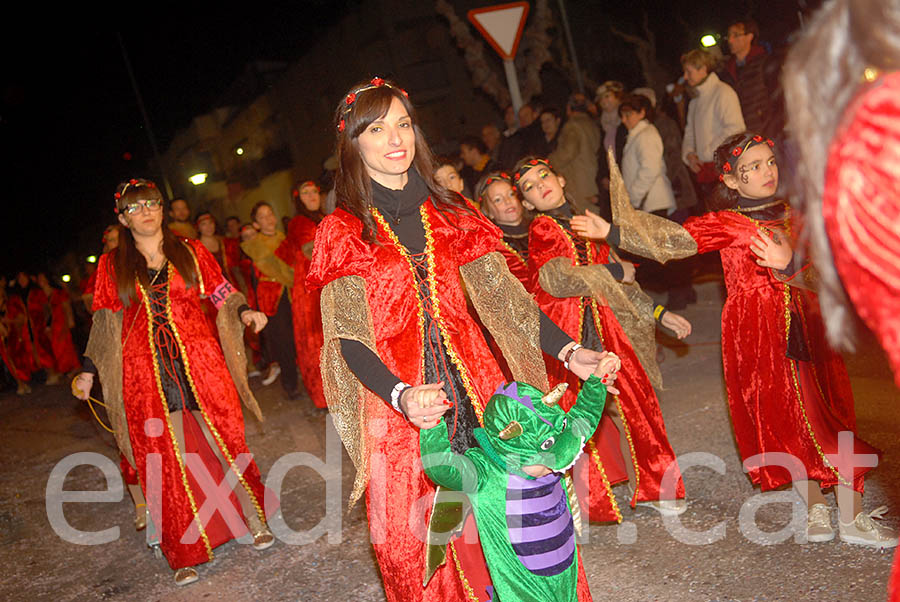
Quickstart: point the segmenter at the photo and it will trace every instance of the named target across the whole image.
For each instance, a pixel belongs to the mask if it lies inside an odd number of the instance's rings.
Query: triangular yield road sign
[[[468,19],[482,34],[500,56],[504,59],[511,59],[515,56],[521,37],[529,10],[528,2],[521,1],[470,10],[467,14]]]

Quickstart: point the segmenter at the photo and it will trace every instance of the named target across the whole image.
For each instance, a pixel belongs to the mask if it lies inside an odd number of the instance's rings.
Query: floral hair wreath
[[[114,211],[117,215],[119,212],[118,201],[125,195],[126,191],[130,188],[144,187],[151,188],[156,188],[155,182],[147,181],[141,181],[132,177],[124,186],[121,191],[115,193],[114,197],[116,200]]]
[[[548,168],[549,170],[554,171],[552,165],[545,159],[532,159],[518,168],[514,175],[514,181],[517,186],[521,177],[533,168],[542,165]]]
[[[299,198],[300,192],[303,188],[310,186],[314,187],[318,191],[316,192],[321,192],[321,188],[315,181],[311,180],[306,180],[298,185],[292,192],[293,198]]]
[[[770,148],[774,148],[774,142],[770,139],[757,134],[748,139],[743,143],[732,148],[725,158],[725,162],[721,168],[722,173],[719,174],[719,181],[724,182],[724,176],[729,174],[733,171],[740,156],[750,148],[759,144],[763,143],[767,144]]]
[[[508,173],[504,171],[502,171],[497,174],[493,174],[487,177],[482,188],[482,191],[486,191],[491,184],[497,182],[504,182],[512,184],[512,179]],[[478,200],[479,203],[483,203],[484,199],[483,194],[480,194]]]
[[[348,93],[344,100],[344,105],[342,109],[342,116],[337,127],[338,131],[342,133],[346,126],[344,116],[350,113],[359,95],[368,90],[385,86],[389,88],[397,90],[401,93],[408,99],[409,97],[408,93],[403,89],[395,86],[380,77],[374,77],[369,83]]]

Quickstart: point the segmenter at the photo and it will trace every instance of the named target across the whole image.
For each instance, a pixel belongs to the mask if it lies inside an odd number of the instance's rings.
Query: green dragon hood
[[[545,395],[537,388],[522,382],[515,381],[498,388],[489,401],[483,414],[484,433],[494,451],[501,457],[510,472],[518,472],[522,466],[543,465],[558,473],[562,473],[573,465],[581,454],[585,439],[572,429],[565,411],[557,404],[567,386],[564,382]]]

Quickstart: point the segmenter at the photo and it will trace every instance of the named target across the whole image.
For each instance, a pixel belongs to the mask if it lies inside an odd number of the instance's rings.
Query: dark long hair
[[[337,133],[336,149],[338,168],[335,178],[335,188],[336,206],[359,218],[363,224],[362,240],[372,243],[376,242],[376,224],[369,210],[372,203],[371,178],[366,169],[359,150],[358,138],[372,122],[383,117],[387,113],[394,97],[401,102],[411,118],[415,135],[415,156],[412,164],[425,182],[435,207],[452,222],[452,216],[460,212],[475,213],[462,197],[438,184],[434,178],[434,158],[423,133],[418,126],[415,109],[402,89],[395,83],[387,81],[382,85],[360,92],[358,90],[371,84],[367,81],[355,85],[340,101],[335,112],[335,126]],[[350,93],[357,94],[350,110],[346,101]]]
[[[130,228],[124,227],[120,229],[119,246],[112,251],[110,266],[113,271],[110,275],[115,280],[119,298],[126,307],[137,300],[136,280],[146,288],[151,285],[146,260],[136,247]],[[162,232],[163,236],[162,250],[166,258],[170,261],[189,287],[196,285],[198,278],[192,253],[184,242],[179,240],[169,228],[166,213],[163,212]],[[121,183],[117,188],[118,197],[116,203],[120,213],[127,204],[143,200],[164,200],[158,188],[152,181],[142,179]]]
[[[319,184],[312,180],[307,180],[302,181],[295,185],[292,191],[295,213],[298,216],[303,216],[317,224],[320,223],[324,216],[322,209],[324,205],[325,199],[323,195]],[[302,188],[309,185],[315,186],[320,196],[320,205],[318,211],[310,211],[303,202],[300,196],[300,192]]]
[[[737,190],[728,187],[724,182],[720,181],[717,185],[708,199],[707,204],[710,211],[719,211],[733,208],[738,205],[740,196]],[[743,146],[748,140],[757,134],[750,132],[743,132],[729,137],[714,151],[714,162],[717,173],[721,174],[725,173],[723,168],[732,150],[737,146]]]
[[[832,251],[828,241],[821,209],[827,160],[831,141],[851,100],[857,94],[864,70],[868,67],[889,71],[900,68],[900,5],[880,0],[831,0],[817,13],[806,30],[790,51],[782,75],[789,124],[791,150],[796,159],[795,203],[803,212],[805,229],[802,237],[808,241],[820,278],[819,295],[830,342],[838,348],[853,349],[855,322],[848,298],[835,269]]]

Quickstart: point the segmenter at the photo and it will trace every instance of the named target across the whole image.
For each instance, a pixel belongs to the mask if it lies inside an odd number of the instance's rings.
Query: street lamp
[[[67,283],[69,283],[71,280],[71,276],[68,274],[63,274],[61,278],[62,282]]]
[[[708,34],[701,37],[700,43],[704,48],[708,48],[717,45],[717,41],[715,36],[711,34]]]
[[[188,179],[193,185],[198,186],[206,182],[208,173],[203,172],[192,175]]]
[[[97,263],[97,256],[93,255],[91,255],[86,258],[87,263],[91,263],[92,264]]]

